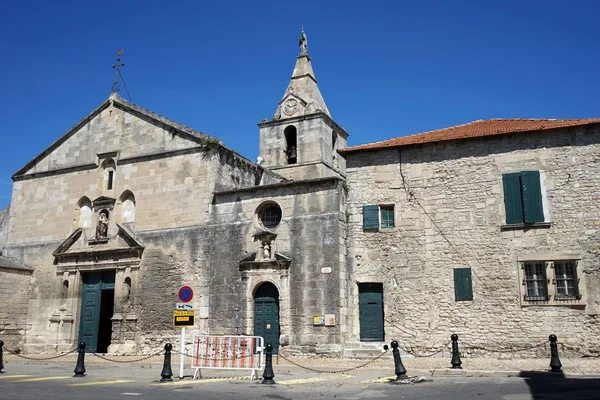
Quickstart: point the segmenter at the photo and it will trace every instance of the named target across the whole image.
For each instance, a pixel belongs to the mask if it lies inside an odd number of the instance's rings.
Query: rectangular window
[[[579,297],[576,266],[576,262],[571,261],[565,262],[554,262],[555,277],[556,285],[556,299],[578,299]]]
[[[472,283],[471,272],[471,268],[455,268],[454,271],[455,300],[456,301],[469,301],[473,300]]]
[[[524,264],[525,274],[524,280],[525,284],[525,300],[532,301],[544,301],[548,300],[548,290],[546,274],[546,262],[531,262]]]
[[[113,184],[113,177],[114,171],[108,171],[108,175],[107,190],[112,190]]]
[[[382,206],[380,207],[381,213],[381,227],[384,228],[393,228],[394,226],[394,206]]]
[[[394,205],[370,205],[368,206],[363,206],[363,230],[377,230],[381,228],[392,228],[395,226],[394,215]]]
[[[503,179],[504,199],[506,215],[506,224],[530,224],[540,222],[544,222],[544,217],[540,179],[540,175],[539,171],[522,171],[522,172],[503,174]]]

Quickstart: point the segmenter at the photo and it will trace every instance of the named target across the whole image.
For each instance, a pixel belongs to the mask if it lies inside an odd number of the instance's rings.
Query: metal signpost
[[[183,380],[184,374],[185,341],[185,326],[194,326],[195,322],[195,313],[193,305],[188,304],[193,298],[193,289],[189,286],[185,285],[180,288],[178,292],[178,297],[181,303],[176,303],[176,308],[173,313],[173,325],[176,327],[181,327],[180,356],[180,363],[179,378]]]

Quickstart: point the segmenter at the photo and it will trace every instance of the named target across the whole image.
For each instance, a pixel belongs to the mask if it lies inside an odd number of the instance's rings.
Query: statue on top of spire
[[[308,55],[308,49],[307,38],[305,33],[302,27],[302,31],[299,40],[300,51],[300,55]]]

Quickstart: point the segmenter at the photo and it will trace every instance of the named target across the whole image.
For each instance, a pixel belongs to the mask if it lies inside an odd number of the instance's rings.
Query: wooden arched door
[[[254,296],[254,336],[262,336],[265,340],[265,346],[270,343],[273,348],[273,353],[277,353],[279,345],[279,337],[280,333],[279,322],[279,296],[277,288],[271,283],[266,282],[262,284],[257,290]]]

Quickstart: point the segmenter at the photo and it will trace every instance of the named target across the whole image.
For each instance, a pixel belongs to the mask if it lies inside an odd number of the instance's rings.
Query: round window
[[[282,216],[282,211],[278,204],[270,203],[262,208],[258,214],[259,220],[262,226],[266,228],[274,228],[278,226],[281,220]]]

